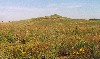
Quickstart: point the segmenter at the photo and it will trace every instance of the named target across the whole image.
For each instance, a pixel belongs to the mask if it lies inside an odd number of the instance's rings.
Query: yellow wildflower
[[[85,51],[84,48],[82,48],[78,51],[83,52]]]
[[[26,54],[26,52],[22,52],[22,54]]]
[[[77,51],[73,51],[73,54],[77,54],[76,55],[80,53]]]
[[[81,53],[77,52],[76,52],[77,55]]]
[[[77,53],[75,52],[77,51],[73,51],[73,54]]]
[[[18,49],[22,54],[26,54],[26,52],[22,51],[24,50]]]

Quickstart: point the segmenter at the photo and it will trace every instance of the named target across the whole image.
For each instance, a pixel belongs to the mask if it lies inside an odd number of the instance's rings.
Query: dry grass
[[[49,59],[64,59],[64,56],[67,59],[90,59],[94,58],[95,59],[99,59],[100,57],[100,22],[98,19],[97,21],[93,20],[94,21],[86,20],[75,20],[59,19],[59,18],[55,20],[51,19],[41,19],[43,20],[37,19],[32,19],[24,21],[15,22],[5,23],[0,23],[0,59],[44,59],[42,58]]]

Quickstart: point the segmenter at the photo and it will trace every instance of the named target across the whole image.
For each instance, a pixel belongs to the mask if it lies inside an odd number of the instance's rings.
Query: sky
[[[100,0],[0,0],[0,21],[14,21],[27,19],[43,16],[48,16],[54,14],[59,14],[59,15],[71,18],[78,18],[85,19],[96,18],[100,18]]]

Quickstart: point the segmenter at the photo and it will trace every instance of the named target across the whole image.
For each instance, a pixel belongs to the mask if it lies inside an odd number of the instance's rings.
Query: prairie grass
[[[59,19],[41,19],[43,20],[35,19],[28,19],[30,20],[21,21],[6,23],[0,23],[0,59],[44,59],[42,58],[49,59],[59,59],[65,57],[67,59],[100,59],[100,22],[98,19],[97,21],[93,20],[77,20]]]

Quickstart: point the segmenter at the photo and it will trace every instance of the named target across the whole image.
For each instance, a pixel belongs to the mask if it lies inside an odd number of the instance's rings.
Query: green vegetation
[[[100,57],[100,21],[98,20],[71,20],[66,18],[66,19],[57,18],[56,20],[51,18],[45,19],[44,18],[40,20],[40,18],[34,18],[32,19],[31,19],[23,21],[12,22],[6,23],[0,23],[0,59],[44,59],[42,58],[49,59],[65,59],[63,58],[70,59],[99,59]]]

